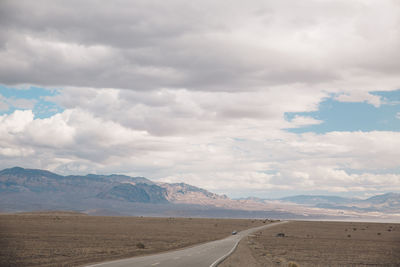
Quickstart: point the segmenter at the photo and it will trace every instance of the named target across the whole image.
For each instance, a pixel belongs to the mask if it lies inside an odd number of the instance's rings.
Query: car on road
[[[237,231],[235,229],[232,233],[232,235],[236,235],[237,233]]]

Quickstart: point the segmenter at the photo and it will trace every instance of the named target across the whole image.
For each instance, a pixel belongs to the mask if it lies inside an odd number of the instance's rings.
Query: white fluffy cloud
[[[399,132],[331,132],[324,134],[306,133],[298,135],[281,129],[291,127],[299,127],[320,122],[306,117],[295,117],[290,123],[284,119],[284,112],[313,109],[322,96],[303,95],[302,101],[293,101],[276,92],[219,93],[166,90],[154,91],[148,94],[143,92],[130,92],[114,89],[90,89],[68,88],[60,95],[48,98],[68,108],[63,112],[46,119],[35,119],[31,110],[19,111],[0,117],[0,155],[2,168],[24,162],[24,166],[44,168],[63,173],[99,172],[103,173],[122,172],[134,175],[143,175],[162,181],[183,181],[223,193],[234,195],[252,194],[263,195],[272,191],[279,192],[294,190],[300,191],[361,192],[380,192],[386,190],[400,190],[400,177],[396,172],[400,155],[400,136]]]

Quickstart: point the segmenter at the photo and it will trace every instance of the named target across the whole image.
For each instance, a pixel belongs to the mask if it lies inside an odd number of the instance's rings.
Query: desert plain
[[[313,221],[291,221],[291,222],[257,232],[243,239],[239,244],[238,249],[219,266],[224,267],[251,266],[257,267],[266,266],[362,266],[400,266],[400,224],[392,223],[341,222]]]
[[[78,213],[68,212],[44,212],[40,213],[10,214],[0,215],[0,266],[82,266],[86,264],[116,259],[152,254],[181,248],[223,238],[230,235],[233,230],[239,231],[245,229],[263,225],[268,222],[252,219],[213,219],[191,218],[160,218],[136,217],[90,216]]]
[[[83,266],[87,264],[122,258],[153,254],[165,251],[178,249],[226,237],[234,230],[240,231],[272,222],[266,220],[244,219],[163,218],[139,217],[93,216],[71,212],[35,212],[33,213],[9,214],[0,214],[0,266]],[[400,224],[392,223],[342,222],[315,221],[292,221],[288,223],[256,232],[242,240],[235,252],[219,266],[223,267],[252,266],[256,267],[267,266],[400,266]]]

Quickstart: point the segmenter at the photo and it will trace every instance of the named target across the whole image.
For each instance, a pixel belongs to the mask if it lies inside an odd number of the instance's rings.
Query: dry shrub
[[[140,249],[144,249],[145,247],[145,246],[142,242],[138,242],[136,245],[136,247]]]

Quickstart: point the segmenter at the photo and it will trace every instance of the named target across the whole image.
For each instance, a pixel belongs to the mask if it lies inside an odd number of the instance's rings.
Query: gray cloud
[[[328,84],[337,81],[349,82],[350,74],[355,80],[374,73],[386,73],[382,80],[398,75],[399,63],[397,49],[400,45],[399,6],[388,0],[365,3],[342,1],[308,1],[295,4],[291,1],[258,1],[247,4],[239,1],[227,2],[204,1],[200,4],[183,1],[121,1],[100,3],[96,1],[43,1],[1,1],[0,6],[0,52],[3,62],[0,72],[0,79],[7,84],[25,83],[46,86],[77,86],[123,88],[138,90],[165,88],[185,88],[191,90],[222,91],[237,91],[258,90],[279,85],[300,83],[325,86],[324,90],[334,90]],[[392,39],[384,38],[389,30]]]

